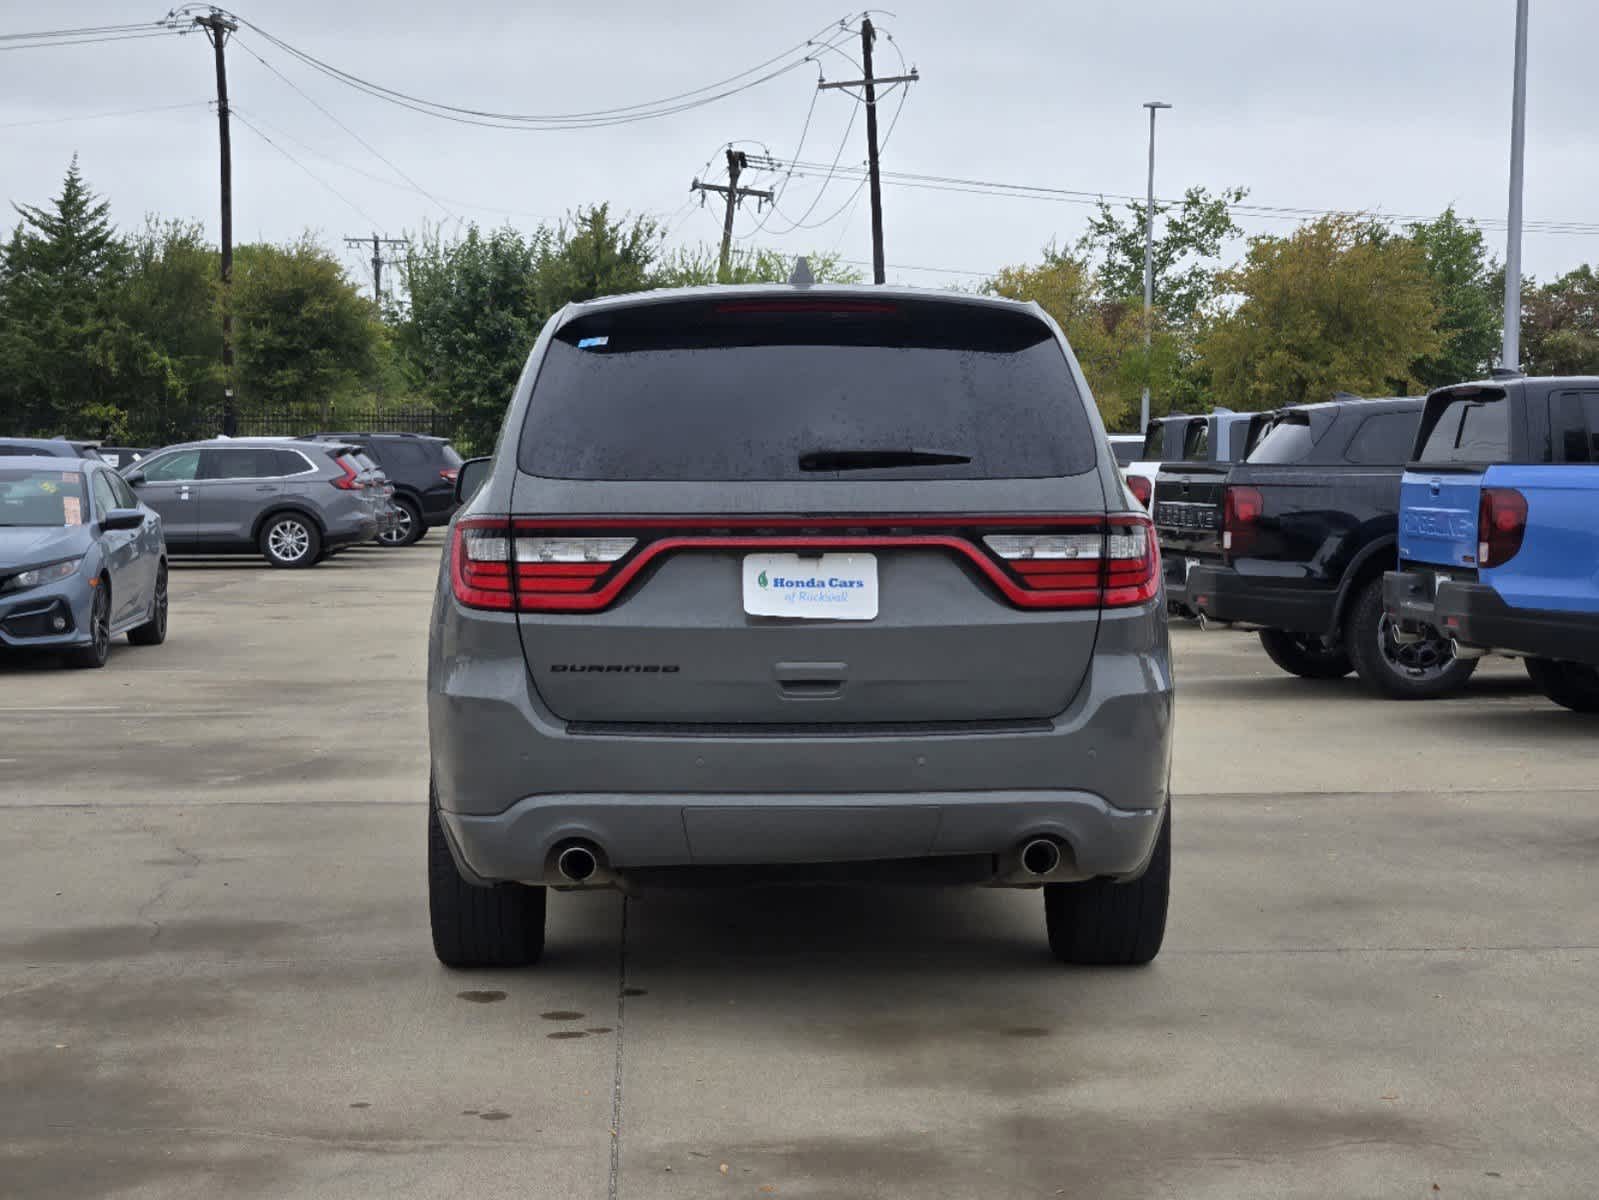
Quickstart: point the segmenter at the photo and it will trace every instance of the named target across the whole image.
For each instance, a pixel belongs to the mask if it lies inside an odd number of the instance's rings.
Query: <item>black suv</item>
[[[449,523],[456,507],[454,488],[457,471],[462,459],[446,439],[411,433],[322,433],[313,435],[316,440],[334,440],[357,445],[380,466],[395,489],[394,502],[401,516],[393,529],[379,535],[379,541],[392,546],[409,546],[420,540],[429,528]]]

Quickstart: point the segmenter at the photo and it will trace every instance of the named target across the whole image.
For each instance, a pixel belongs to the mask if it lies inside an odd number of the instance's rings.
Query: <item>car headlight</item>
[[[0,592],[10,592],[38,586],[67,578],[77,571],[81,563],[82,559],[72,559],[32,568],[0,578]]]

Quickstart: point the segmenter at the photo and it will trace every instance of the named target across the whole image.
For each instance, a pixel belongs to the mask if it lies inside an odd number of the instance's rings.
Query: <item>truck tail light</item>
[[[333,459],[334,463],[343,473],[340,477],[330,481],[334,487],[343,490],[359,490],[359,469],[345,457],[340,456]]]
[[[1515,556],[1522,546],[1527,523],[1527,503],[1523,493],[1511,488],[1491,487],[1483,488],[1480,495],[1478,521],[1478,566],[1482,568],[1498,566]]]
[[[1150,508],[1153,490],[1153,485],[1147,477],[1139,475],[1128,475],[1126,479],[1127,486],[1133,495],[1146,510]]]
[[[1243,553],[1253,542],[1263,510],[1263,499],[1259,490],[1253,487],[1241,485],[1227,485],[1224,490],[1222,543],[1224,551],[1235,554]]]

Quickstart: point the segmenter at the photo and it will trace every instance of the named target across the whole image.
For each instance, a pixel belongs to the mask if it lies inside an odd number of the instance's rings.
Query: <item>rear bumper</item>
[[[1490,585],[1454,582],[1440,584],[1434,606],[1438,629],[1465,645],[1510,652],[1599,667],[1599,615],[1513,608]]]
[[[457,861],[469,879],[550,884],[563,883],[554,865],[557,847],[576,840],[597,848],[608,870],[619,875],[661,867],[761,866],[914,860],[956,856],[992,856],[991,880],[1017,882],[1065,881],[1098,877],[1132,878],[1144,870],[1159,829],[1163,808],[1122,810],[1087,792],[1060,791],[914,792],[860,796],[793,794],[739,795],[716,793],[646,796],[634,794],[537,795],[524,798],[504,812],[484,817],[441,812]],[[1063,848],[1061,866],[1046,877],[1025,878],[1015,869],[1018,847],[1035,836],[1055,839]]]
[[[1326,635],[1332,632],[1335,621],[1337,594],[1334,589],[1284,585],[1256,576],[1240,574],[1235,568],[1216,565],[1195,566],[1187,579],[1187,600],[1192,607],[1211,621],[1243,624],[1298,633]]]
[[[324,536],[325,545],[332,548],[354,545],[373,540],[380,531],[380,522],[375,518],[369,518],[354,524],[342,525],[336,529],[330,528]]]
[[[1157,603],[1104,614],[1090,670],[1065,710],[1050,719],[906,726],[582,726],[554,716],[530,682],[513,615],[462,611],[447,594],[439,597],[429,655],[428,698],[431,762],[439,808],[467,874],[486,881],[546,879],[548,851],[561,839],[593,840],[615,869],[908,860],[964,855],[996,855],[989,879],[1009,879],[1004,859],[1034,833],[1061,839],[1071,871],[1122,876],[1139,871],[1167,800],[1172,741],[1173,683],[1164,613]]]

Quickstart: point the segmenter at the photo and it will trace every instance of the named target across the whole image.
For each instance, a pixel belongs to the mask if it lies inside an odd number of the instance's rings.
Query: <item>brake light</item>
[[[1483,488],[1480,495],[1478,529],[1478,565],[1485,568],[1504,564],[1519,551],[1524,539],[1527,517],[1527,503],[1523,494],[1513,488]]]
[[[333,460],[343,473],[341,477],[330,481],[333,486],[341,490],[355,490],[360,486],[358,482],[359,471],[347,458],[340,456]]]
[[[1009,603],[1024,609],[1114,608],[1146,603],[1158,593],[1160,577],[1157,545],[1148,516],[1119,514],[1111,516],[1024,516],[712,517],[562,518],[511,522],[505,518],[471,518],[456,523],[451,549],[452,585],[456,601],[469,607],[530,612],[589,613],[608,609],[653,562],[677,552],[837,551],[903,549],[944,551],[968,560]]]
[[[1263,499],[1259,490],[1253,487],[1241,485],[1227,485],[1224,490],[1223,521],[1223,550],[1239,555],[1249,548],[1253,542],[1263,510]]]
[[[1029,606],[1061,608],[1096,607],[1112,608],[1135,605],[1152,599],[1159,588],[1158,548],[1147,517],[1112,517],[1105,528],[1090,531],[1019,535],[987,535],[982,540],[986,547],[1007,564],[1025,590],[1040,594],[1041,603]]]
[[[451,558],[452,591],[457,601],[467,607],[495,610],[511,610],[515,603],[510,569],[512,540],[508,521],[491,519],[459,520],[452,533]]]
[[[524,536],[503,520],[474,518],[457,523],[452,551],[452,579],[455,598],[466,607],[506,610],[518,608],[524,611],[560,610],[571,606],[575,596],[594,592],[602,577],[637,543],[632,537],[548,537]]]
[[[1150,506],[1152,498],[1153,486],[1151,482],[1146,476],[1138,475],[1130,475],[1125,478],[1129,490],[1142,506],[1147,510]]]

